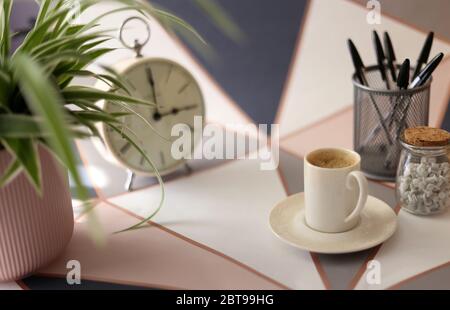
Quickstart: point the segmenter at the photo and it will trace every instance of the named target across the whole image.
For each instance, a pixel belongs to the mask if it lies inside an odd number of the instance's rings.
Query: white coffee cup
[[[306,223],[310,228],[323,232],[332,233],[342,232],[350,230],[358,224],[361,212],[365,206],[368,194],[368,185],[367,180],[363,174],[359,171],[361,159],[358,153],[346,149],[334,148],[314,150],[306,156],[304,162],[305,217]]]

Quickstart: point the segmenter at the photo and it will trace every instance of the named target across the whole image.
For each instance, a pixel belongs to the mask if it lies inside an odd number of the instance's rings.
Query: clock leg
[[[184,166],[186,174],[189,175],[191,174],[193,170],[192,169],[186,162]]]
[[[136,175],[135,174],[135,173],[130,170],[128,170],[127,173],[127,178],[125,184],[125,190],[129,192],[132,192],[133,190],[133,183]]]

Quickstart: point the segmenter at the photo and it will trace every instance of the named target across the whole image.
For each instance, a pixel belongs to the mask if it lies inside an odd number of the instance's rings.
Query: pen
[[[374,29],[373,34],[373,41],[376,54],[377,62],[380,73],[383,81],[385,81],[386,87],[388,89],[390,89],[389,81],[388,81],[386,73],[384,61],[386,59],[380,39],[376,31]]]
[[[389,69],[391,74],[392,79],[395,83],[397,81],[395,65],[396,58],[392,42],[388,33],[384,31],[384,43],[386,50],[386,54],[388,62],[387,63]]]
[[[348,39],[348,45],[350,52],[353,64],[355,68],[355,72],[356,76],[362,85],[369,86],[364,72],[364,65],[359,53],[351,39]],[[390,145],[394,144],[393,143],[387,128],[380,110],[371,93],[369,96],[377,114],[380,123],[385,133],[387,139]]]
[[[419,56],[413,76],[413,79],[417,77],[417,76],[421,71],[422,65],[426,63],[427,63],[433,42],[434,34],[433,32],[430,32],[427,36]]]
[[[351,39],[348,39],[348,45],[350,52],[355,71],[357,77],[360,83],[366,86],[368,86],[368,84],[367,80],[365,76],[364,69],[365,67],[361,58],[360,55]]]
[[[406,98],[402,95],[403,96],[398,97],[392,111],[389,124],[390,129],[395,119],[398,126],[396,132],[396,142],[398,139],[398,134],[403,126],[403,115],[399,116],[398,115]],[[407,89],[409,83],[410,67],[410,62],[408,58],[403,63],[400,69],[397,81],[397,85],[401,91],[402,90]],[[394,145],[396,146],[390,149],[384,163],[385,167],[389,167],[392,162],[394,157],[398,150],[398,145]],[[407,101],[406,106],[410,103]],[[409,97],[409,102],[412,99]]]
[[[403,63],[398,74],[397,85],[400,90],[404,90],[408,88],[410,73],[410,60],[406,59]],[[397,118],[398,110],[401,109],[397,106],[404,101],[404,96],[400,96],[397,100],[396,103],[393,108],[392,112],[392,116],[390,121],[389,126],[392,126],[392,122]]]
[[[419,74],[415,77],[411,83],[408,88],[410,89],[412,88],[421,86],[425,84],[439,64],[442,60],[444,55],[443,53],[439,53],[433,58]]]
[[[400,90],[404,90],[408,88],[410,72],[410,61],[409,59],[405,59],[400,68],[397,80],[397,85]],[[391,128],[393,122],[396,118],[399,107],[399,102],[400,104],[403,100],[403,96],[399,96],[401,97],[398,97],[394,106],[392,109],[392,111],[389,123],[389,128]]]

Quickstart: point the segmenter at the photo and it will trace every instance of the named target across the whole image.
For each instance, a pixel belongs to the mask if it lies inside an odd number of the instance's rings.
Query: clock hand
[[[175,108],[171,111],[175,114],[182,111],[192,110],[197,108],[199,106],[197,105],[188,105],[188,106],[177,108]],[[174,112],[175,111],[177,112]]]
[[[155,104],[155,108],[157,112],[159,111],[158,108],[158,104],[156,95],[156,91],[155,82],[153,76],[152,70],[150,68],[146,67],[145,72],[146,70],[146,75],[148,83],[149,83],[152,90],[153,103]]]
[[[153,116],[154,120],[159,120],[163,117],[171,115],[175,115],[179,113],[180,112],[194,109],[198,107],[198,105],[191,105],[187,106],[178,108],[174,108],[170,111],[163,113],[161,113],[157,111]]]

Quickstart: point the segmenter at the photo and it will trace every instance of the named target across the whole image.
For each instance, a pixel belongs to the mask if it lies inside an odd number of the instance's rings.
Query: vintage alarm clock
[[[150,40],[150,28],[146,21],[139,17],[131,17],[124,22],[120,31],[120,40],[125,47],[136,50],[136,58],[126,60],[114,66],[115,71],[127,82],[132,96],[155,103],[157,106],[135,105],[132,109],[152,125],[153,129],[138,116],[134,114],[123,116],[121,120],[133,134],[133,141],[139,145],[152,160],[156,168],[161,175],[167,175],[185,164],[185,159],[174,159],[171,153],[172,143],[168,139],[177,137],[171,137],[171,132],[174,125],[182,123],[187,125],[191,131],[192,148],[186,151],[189,155],[193,153],[195,145],[202,134],[201,130],[194,130],[194,118],[199,115],[204,120],[205,112],[204,100],[199,85],[193,76],[182,66],[173,61],[167,59],[143,57],[140,50]],[[104,124],[100,124],[100,131],[110,158],[133,173],[127,185],[129,190],[135,173],[151,176],[155,176],[155,171],[140,153],[121,135]],[[140,44],[136,39],[133,46],[128,45],[123,38],[124,26],[132,20],[139,20],[145,23],[148,35],[145,41]],[[104,101],[99,103],[102,109],[109,112],[125,112],[121,106],[112,102]]]

